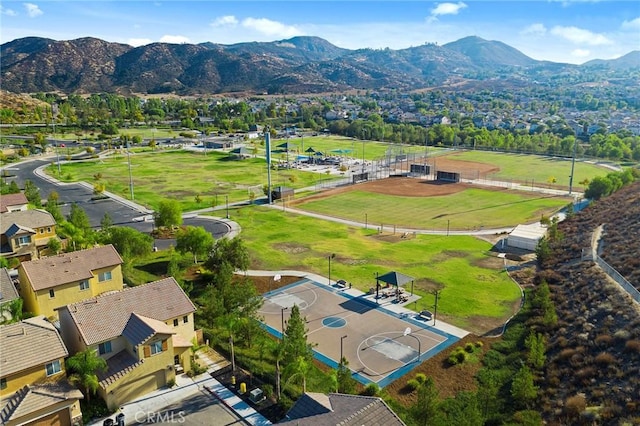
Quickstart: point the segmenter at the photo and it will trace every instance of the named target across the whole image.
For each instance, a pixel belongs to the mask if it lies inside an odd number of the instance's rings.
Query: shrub
[[[608,365],[616,363],[616,359],[613,355],[609,353],[604,352],[599,354],[595,357],[595,361],[597,364],[604,365]]]
[[[467,343],[465,346],[465,348],[466,352],[473,353],[474,349],[475,349],[475,345],[472,343]]]
[[[605,347],[610,346],[613,340],[612,336],[607,334],[603,334],[597,336],[594,341],[595,341],[596,345],[600,346],[601,347]]]
[[[412,392],[416,390],[417,390],[420,385],[420,383],[415,379],[411,379],[407,381],[406,387]]]
[[[273,397],[274,393],[273,385],[266,383],[261,386],[262,392],[263,390],[264,396],[268,399],[269,399]]]
[[[448,362],[452,365],[460,364],[461,363],[465,362],[467,359],[467,353],[464,348],[460,347],[458,347],[451,353],[448,359]]]
[[[365,388],[363,392],[362,391],[362,395],[369,396],[377,396],[380,390],[379,386],[375,383],[369,383]]]
[[[565,410],[568,416],[576,417],[586,409],[586,399],[584,395],[578,395],[567,398],[565,405]]]
[[[420,384],[424,384],[425,383],[427,378],[425,374],[423,373],[419,373],[415,375],[415,380],[417,380]]]
[[[484,346],[483,342],[479,341],[478,340],[475,344],[476,347],[481,348]]]
[[[631,352],[640,353],[640,340],[630,340],[625,343],[625,348],[624,348],[626,352]]]
[[[172,379],[167,380],[167,387],[169,388],[173,388],[176,384],[176,380],[172,378]]]

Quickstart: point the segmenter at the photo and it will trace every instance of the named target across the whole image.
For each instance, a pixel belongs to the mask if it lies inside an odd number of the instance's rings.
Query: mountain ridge
[[[174,44],[158,42],[136,47],[89,37],[59,41],[46,38],[26,37],[0,45],[0,73],[3,83],[3,89],[18,93],[49,91],[68,93],[114,92],[119,93],[174,93],[178,94],[219,93],[238,91],[262,93],[297,93],[360,89],[382,90],[386,89],[413,90],[445,84],[459,79],[486,80],[492,78],[513,79],[524,78],[518,73],[535,72],[537,78],[563,71],[579,74],[584,69],[621,69],[640,67],[640,51],[634,51],[618,59],[589,61],[585,66],[534,60],[507,44],[471,36],[443,45],[430,43],[404,49],[342,49],[319,37],[299,36],[272,42],[251,42],[226,45],[209,42],[194,44]]]

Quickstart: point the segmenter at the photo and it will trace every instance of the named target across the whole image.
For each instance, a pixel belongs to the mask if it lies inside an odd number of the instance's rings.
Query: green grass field
[[[310,271],[328,276],[328,254],[336,253],[331,262],[331,280],[344,279],[363,291],[375,286],[375,274],[397,271],[415,278],[414,292],[424,297],[417,303],[407,307],[414,309],[431,309],[435,298],[429,291],[430,287],[426,284],[443,285],[438,310],[451,322],[462,327],[473,327],[473,322],[479,317],[503,319],[511,314],[513,305],[520,296],[520,292],[501,267],[501,260],[484,254],[492,247],[490,243],[468,236],[420,236],[408,239],[393,238],[387,234],[379,235],[374,231],[361,229],[257,206],[250,206],[232,210],[231,218],[242,226],[241,236],[251,250],[252,268],[271,270],[289,269]]]
[[[445,157],[457,160],[472,161],[490,164],[500,167],[500,171],[490,176],[491,179],[533,183],[538,186],[568,187],[571,173],[571,160],[543,156],[512,154],[478,151],[453,152]],[[576,160],[573,183],[575,191],[583,191],[584,187],[578,183],[586,179],[590,180],[594,177],[607,174],[611,170]],[[555,177],[556,183],[549,182]]]
[[[481,228],[499,228],[539,220],[542,215],[550,215],[569,203],[568,199],[538,194],[532,194],[471,188],[458,193],[443,196],[427,197],[392,196],[358,190],[343,192],[330,197],[301,202],[294,207],[322,214],[364,223],[366,212],[368,222],[373,227],[382,225],[421,229],[444,229],[473,230]]]
[[[217,206],[224,202],[226,195],[231,202],[249,199],[249,187],[267,183],[267,171],[265,160],[260,158],[252,158],[241,160],[231,160],[228,154],[215,151],[206,154],[183,151],[160,151],[153,153],[148,150],[131,155],[132,173],[134,184],[134,192],[136,201],[152,208],[157,206],[161,200],[169,198],[178,200],[182,205],[184,212],[209,207],[218,199]],[[101,175],[100,181],[106,185],[106,190],[127,198],[129,197],[129,177],[127,155],[121,154],[102,160],[61,164],[61,180],[68,182],[83,180],[91,184],[98,182],[94,177]],[[285,170],[272,170],[272,184],[298,188],[315,185],[318,181],[329,179],[327,175],[291,169]],[[58,177],[56,164],[52,164],[47,170],[50,175]],[[197,194],[202,198],[200,204],[195,201]]]

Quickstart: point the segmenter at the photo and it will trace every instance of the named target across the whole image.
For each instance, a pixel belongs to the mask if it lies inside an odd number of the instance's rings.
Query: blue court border
[[[446,339],[440,344],[421,354],[419,360],[412,362],[397,369],[392,373],[379,381],[375,382],[367,378],[360,373],[352,372],[352,377],[362,384],[367,385],[371,383],[375,383],[382,388],[408,373],[419,365],[421,361],[428,359],[459,341],[460,338],[428,325],[422,321],[418,321],[409,314],[404,313],[402,314],[392,311],[377,303],[360,296],[354,296],[344,292],[343,288],[340,289],[320,283],[308,278],[303,279],[271,291],[264,293],[263,297],[270,297],[302,284],[312,284],[319,288],[341,296],[346,299],[351,300],[356,300],[364,304],[374,307],[383,313],[404,321],[411,325],[421,329],[425,329]],[[338,368],[340,364],[318,351],[314,349],[312,349],[314,358],[332,368]],[[260,323],[262,327],[277,338],[282,339],[282,332],[264,323]]]

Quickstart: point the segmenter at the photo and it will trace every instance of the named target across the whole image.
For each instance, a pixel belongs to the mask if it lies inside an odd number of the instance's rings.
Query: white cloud
[[[190,43],[190,39],[187,37],[179,35],[165,35],[160,38],[160,42],[166,43],[177,44],[181,44]]]
[[[146,45],[152,43],[152,40],[145,38],[132,38],[128,39],[127,44],[128,44],[135,47]]]
[[[296,36],[303,35],[303,32],[299,30],[295,27],[286,25],[279,22],[264,18],[247,18],[242,21],[242,27],[253,30],[264,35],[282,38],[288,38]]]
[[[532,24],[525,28],[521,31],[520,32],[521,35],[542,36],[546,34],[547,30],[547,29],[543,24],[539,23],[534,23],[536,24]]]
[[[601,34],[594,33],[590,31],[572,26],[566,27],[560,26],[556,26],[551,29],[551,34],[561,37],[571,42],[585,44],[594,46],[601,45],[613,44],[607,37]]]
[[[621,26],[623,30],[640,30],[640,17],[638,17],[630,21],[624,21]]]
[[[43,14],[43,12],[39,7],[38,5],[31,3],[23,3],[23,5],[25,9],[28,16],[32,18],[39,16]]]
[[[576,49],[572,51],[571,54],[573,57],[582,58],[588,57],[591,53],[589,50],[583,49]]]
[[[441,3],[437,4],[435,8],[431,10],[431,16],[450,15],[456,15],[462,9],[466,8],[468,6],[462,2],[456,3]]]
[[[0,14],[2,14],[8,16],[17,16],[17,12],[16,12],[12,9],[5,9],[1,4],[0,6]]]
[[[231,26],[235,26],[238,24],[238,20],[235,16],[231,15],[227,15],[225,16],[217,17],[217,18],[213,20],[210,24],[210,26],[215,27]]]

